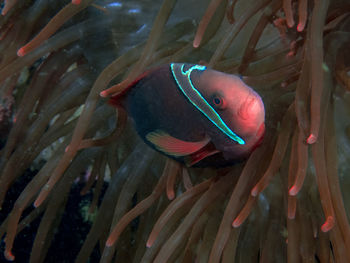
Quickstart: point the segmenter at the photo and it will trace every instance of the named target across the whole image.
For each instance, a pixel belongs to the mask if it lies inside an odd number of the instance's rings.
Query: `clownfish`
[[[133,120],[137,133],[146,143],[156,150],[167,156],[184,163],[188,166],[226,166],[246,158],[261,142],[265,129],[265,114],[264,105],[260,96],[251,88],[244,83],[240,77],[220,72],[200,65],[181,63],[171,63],[150,70],[144,73],[135,80],[122,92],[109,98],[109,103],[116,107],[124,109]]]

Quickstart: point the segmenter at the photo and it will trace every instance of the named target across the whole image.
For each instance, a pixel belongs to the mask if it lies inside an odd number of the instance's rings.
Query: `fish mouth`
[[[266,123],[262,122],[257,130],[256,135],[255,133],[254,140],[252,137],[251,144],[247,150],[247,152],[245,153],[249,154],[251,153],[262,144],[265,136],[265,124]]]
[[[265,125],[263,121],[259,127],[256,134],[256,138],[258,138],[258,142],[257,140],[256,144],[258,146],[262,143],[265,133]]]

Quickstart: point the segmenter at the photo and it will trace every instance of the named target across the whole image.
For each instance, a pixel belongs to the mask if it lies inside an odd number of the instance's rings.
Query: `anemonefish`
[[[264,105],[259,95],[251,88],[244,83],[240,77],[213,70],[201,65],[181,63],[171,63],[150,70],[144,73],[135,80],[121,93],[113,96],[109,99],[109,103],[119,108],[123,108],[133,120],[135,128],[142,139],[149,145],[158,151],[189,166],[224,166],[232,164],[245,158],[258,146],[263,137],[265,129],[264,121],[265,117]]]

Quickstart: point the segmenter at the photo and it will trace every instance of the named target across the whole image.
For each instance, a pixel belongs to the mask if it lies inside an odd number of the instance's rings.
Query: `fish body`
[[[189,166],[223,166],[232,164],[246,157],[259,143],[263,137],[265,113],[263,103],[259,95],[236,76],[209,69],[204,66],[184,63],[172,63],[147,71],[135,80],[125,91],[112,97],[109,102],[114,106],[124,108],[133,120],[136,129],[141,138],[149,145],[158,151]]]

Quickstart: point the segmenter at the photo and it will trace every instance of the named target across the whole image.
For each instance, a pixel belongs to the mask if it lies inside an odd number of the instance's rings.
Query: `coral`
[[[171,0],[119,1],[101,0],[63,1],[45,0],[25,1],[5,0],[0,21],[0,130],[2,137],[0,152],[0,191],[1,217],[0,234],[5,243],[4,252],[6,259],[21,262],[55,262],[58,253],[67,262],[231,262],[350,262],[350,243],[348,178],[349,134],[349,83],[350,4],[345,0],[306,0],[218,1]],[[149,67],[171,62],[201,63],[224,72],[242,75],[242,79],[262,96],[266,110],[266,134],[262,143],[245,161],[226,168],[188,168],[159,155],[140,141],[125,114],[110,107],[104,98],[124,90],[128,84]],[[92,225],[82,219],[77,229],[67,230],[81,216],[78,212],[90,202],[89,212],[94,215]],[[74,246],[67,243],[74,235],[83,237]],[[22,256],[23,239],[32,250]],[[78,208],[69,210],[73,203],[82,201]],[[25,80],[20,79],[27,72]]]

